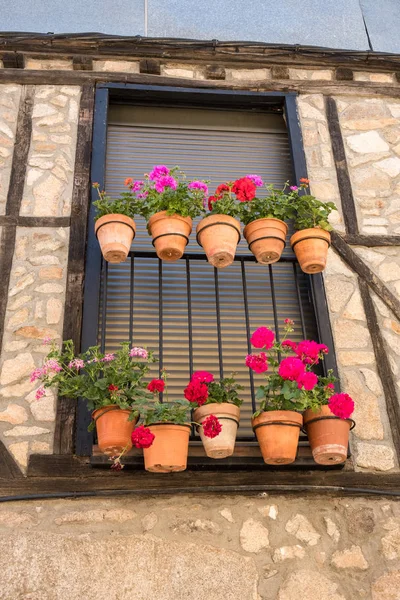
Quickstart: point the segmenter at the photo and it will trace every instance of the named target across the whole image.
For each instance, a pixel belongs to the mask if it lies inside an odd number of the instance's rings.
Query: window
[[[163,263],[157,258],[143,220],[137,218],[137,231],[130,255],[125,263],[114,265],[102,262],[96,240],[88,254],[89,280],[86,284],[83,346],[99,342],[106,351],[112,351],[123,341],[129,339],[137,345],[146,345],[158,352],[159,362],[155,369],[164,367],[169,372],[170,397],[181,397],[192,372],[203,368],[221,376],[235,371],[239,382],[245,387],[238,439],[238,457],[216,462],[230,464],[243,461],[257,461],[262,463],[249,420],[255,408],[255,390],[263,378],[249,372],[244,363],[250,331],[264,324],[282,333],[284,317],[293,319],[297,326],[295,339],[322,337],[314,307],[316,293],[324,295],[320,277],[309,278],[299,269],[289,245],[278,263],[268,267],[258,265],[242,238],[233,265],[223,270],[215,270],[208,262],[193,233],[183,258],[175,263]],[[154,164],[179,165],[189,177],[209,179],[211,190],[224,181],[255,172],[267,181],[282,187],[287,180],[294,180],[291,146],[285,122],[283,99],[265,96],[262,103],[259,96],[203,98],[201,102],[191,93],[171,97],[167,94],[141,98],[118,97],[108,106],[107,129],[102,132],[107,147],[94,179],[103,181],[111,197],[122,191],[125,177],[139,178]],[[207,462],[193,431],[192,462]],[[298,465],[306,464],[310,454],[305,437],[300,444]],[[82,443],[83,417],[77,443],[84,454],[92,440]],[[88,325],[88,301],[93,307],[90,316]],[[92,461],[101,463],[103,459],[95,456]],[[98,256],[94,262],[91,256],[95,251]],[[96,289],[90,290],[90,281]]]

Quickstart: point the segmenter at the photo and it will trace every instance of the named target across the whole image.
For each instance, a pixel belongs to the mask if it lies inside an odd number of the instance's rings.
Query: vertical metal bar
[[[163,369],[163,292],[162,269],[162,260],[160,259],[158,260],[159,266],[159,270],[158,268],[159,274],[159,369],[160,377]],[[160,393],[160,402],[163,402],[163,393]]]
[[[275,328],[276,338],[279,343],[280,340],[279,327],[279,323],[277,311],[275,291],[274,281],[272,269],[272,265],[268,265],[270,284],[272,301],[274,318],[274,324]],[[282,360],[281,359],[281,355],[278,351],[278,361]]]
[[[130,346],[134,345],[133,344],[133,322],[134,300],[134,256],[135,255],[131,254],[130,271],[130,288],[129,311],[129,338]]]
[[[217,268],[214,267],[214,281],[215,285],[216,305],[217,329],[218,346],[219,364],[220,378],[224,377],[223,365],[222,346],[221,324],[220,305],[219,291],[218,272]]]
[[[92,189],[91,203],[89,212],[88,223],[89,223],[86,253],[81,345],[81,350],[84,351],[98,342],[98,331],[101,270],[101,251],[94,231],[93,222],[96,212],[93,201],[97,199],[97,190]],[[101,88],[96,91],[92,149],[91,166],[91,181],[99,183],[102,190],[104,187],[104,178],[106,159],[107,131],[107,121],[109,98],[108,88]],[[91,412],[87,407],[86,399],[79,399],[77,406],[75,453],[79,456],[92,455],[93,433],[86,430],[91,421]]]
[[[298,280],[298,273],[296,265],[296,263],[293,263],[293,270],[296,289],[299,308],[302,333],[303,339],[306,339],[307,337],[305,321],[301,295],[300,288]]]
[[[241,259],[241,266],[242,284],[244,304],[245,318],[246,327],[247,345],[248,354],[251,354],[250,331],[250,326],[248,304],[247,286],[244,261],[245,260]],[[256,406],[254,384],[254,378],[253,373],[251,369],[249,369],[250,387],[251,394],[252,412],[254,413],[256,410]]]
[[[188,324],[188,330],[189,352],[189,366],[190,378],[193,374],[193,341],[192,337],[193,333],[192,320],[192,314],[191,291],[191,287],[190,264],[189,259],[190,258],[186,257],[186,274],[187,296],[187,302]]]
[[[191,285],[190,266],[189,257],[185,257],[186,265],[186,274],[187,296],[188,325],[189,356],[189,365],[190,379],[193,374],[193,351],[192,328],[192,315],[191,292]],[[194,410],[192,410],[191,413],[192,426],[191,435],[192,438],[196,438],[196,427],[194,423],[194,418],[193,416]]]
[[[105,353],[106,329],[107,309],[108,287],[108,262],[102,259],[102,272],[103,286],[102,309],[101,331],[100,338],[100,342],[101,352]]]

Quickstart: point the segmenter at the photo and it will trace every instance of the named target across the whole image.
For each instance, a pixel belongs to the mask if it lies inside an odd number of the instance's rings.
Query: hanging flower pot
[[[136,228],[135,220],[123,214],[106,214],[98,219],[95,223],[95,232],[104,258],[107,262],[114,263],[119,263],[125,261],[129,252],[133,240],[135,236]]]
[[[220,422],[222,429],[218,436],[211,438],[204,435],[203,427],[198,427],[205,451],[208,457],[216,459],[221,459],[232,455],[234,451],[236,436],[240,418],[240,408],[233,404],[225,402],[223,403],[213,403],[201,406],[194,411],[193,419],[197,423],[202,424],[209,415],[214,415]]]
[[[304,427],[307,434],[312,451],[313,457],[316,463],[324,465],[330,465],[339,464],[345,462],[347,458],[349,435],[349,431],[356,425],[352,419],[342,419],[334,415],[328,405],[323,405],[317,412],[309,409],[304,412]]]
[[[92,414],[96,426],[98,441],[98,446],[103,453],[109,456],[115,456],[121,454],[125,449],[125,453],[132,448],[131,435],[133,430],[138,419],[137,417],[132,420],[128,420],[133,411],[119,408],[117,405],[108,405],[95,410]]]
[[[150,447],[143,449],[145,469],[151,472],[166,473],[184,471],[187,465],[188,447],[191,428],[190,424],[179,424],[162,422],[148,425],[148,428],[155,437]]]
[[[153,215],[148,222],[148,229],[153,239],[152,243],[155,248],[158,257],[162,260],[169,262],[173,262],[181,258],[184,252],[185,248],[189,241],[189,237],[192,230],[192,219],[189,217],[183,217],[177,214],[168,215],[166,211],[162,211]]]
[[[257,262],[261,264],[269,264],[279,261],[284,248],[288,227],[284,221],[274,218],[262,218],[249,222],[244,229],[243,234],[248,243],[249,248],[256,258]]]
[[[196,231],[197,235],[196,238],[199,245],[203,247],[208,259],[208,262],[217,268],[223,268],[232,264],[234,259],[237,245],[241,238],[240,222],[233,217],[223,214],[212,214],[202,219],[198,225]]]
[[[279,411],[270,411],[262,412],[259,416],[252,419],[252,424],[253,430],[256,434],[263,458],[266,464],[276,465],[289,464],[295,461],[296,456],[300,431],[303,421],[302,415],[294,411],[285,410]]]
[[[315,274],[321,272],[325,269],[327,259],[327,255],[331,242],[331,237],[329,232],[323,229],[315,227],[301,230],[293,234],[290,240],[291,246],[295,253],[298,261],[303,272],[310,274]]]

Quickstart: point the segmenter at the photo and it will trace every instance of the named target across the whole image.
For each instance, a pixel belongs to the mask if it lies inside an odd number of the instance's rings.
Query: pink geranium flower
[[[154,181],[158,179],[163,176],[168,175],[170,171],[168,167],[164,165],[155,165],[149,175],[149,179]]]
[[[163,176],[156,180],[155,184],[155,188],[157,192],[162,193],[164,192],[166,187],[168,187],[174,190],[176,190],[178,185],[177,181],[172,176],[166,175],[167,176]]]
[[[302,361],[298,358],[294,357],[290,357],[283,359],[279,366],[278,374],[284,379],[292,381],[297,381],[300,377],[305,371],[305,366]]]
[[[259,327],[252,335],[250,339],[251,344],[256,348],[263,348],[268,349],[272,348],[275,339],[275,335],[273,331],[272,331],[266,327]]]
[[[255,174],[249,174],[251,175],[246,175],[246,178],[250,179],[255,185],[255,186],[260,187],[264,185],[263,181],[261,177]]]
[[[195,372],[194,372],[191,379],[192,381],[196,380],[201,382],[202,383],[209,383],[213,381],[214,381],[214,377],[212,373],[205,371],[197,371]]]
[[[332,413],[336,416],[342,419],[348,419],[354,411],[354,402],[348,394],[344,393],[335,394],[328,400],[328,405]]]
[[[208,185],[201,181],[194,181],[188,184],[188,189],[196,189],[200,190],[206,195],[208,195]]]
[[[304,372],[297,380],[299,390],[300,389],[304,389],[310,391],[314,389],[318,382],[318,378],[317,375],[312,372]]]

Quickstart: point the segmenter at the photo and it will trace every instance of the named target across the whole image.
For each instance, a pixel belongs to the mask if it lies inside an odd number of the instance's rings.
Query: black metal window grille
[[[120,265],[109,265],[102,260],[94,234],[89,232],[82,344],[84,348],[99,341],[104,350],[111,350],[128,337],[136,345],[145,344],[159,352],[158,369],[166,367],[171,374],[171,397],[182,397],[183,389],[194,370],[207,369],[222,377],[232,371],[238,372],[238,380],[246,387],[241,426],[238,437],[238,459],[226,459],[218,464],[260,464],[256,442],[250,426],[250,417],[256,406],[255,391],[262,378],[249,371],[244,364],[245,353],[251,351],[249,340],[250,332],[261,324],[274,328],[278,337],[282,334],[284,318],[289,317],[296,321],[298,327],[293,339],[314,338],[333,346],[322,280],[321,276],[308,277],[301,272],[291,251],[286,250],[279,263],[266,267],[256,264],[254,257],[241,245],[233,265],[227,269],[219,271],[209,265],[203,252],[195,252],[191,246],[181,260],[171,264],[159,261],[150,245],[148,250],[133,248],[126,262]],[[92,179],[104,183],[107,114],[110,95],[120,99],[123,86],[112,85],[100,87],[97,95],[94,139]],[[306,174],[294,96],[270,95],[263,99],[284,106],[294,170],[296,179]],[[84,432],[90,417],[82,401],[78,410],[77,454],[91,454],[93,439]],[[296,466],[312,466],[307,441],[303,435],[300,442],[299,455]],[[211,462],[203,458],[198,442],[194,442],[189,463],[204,465]],[[242,93],[251,102],[260,102],[260,94]],[[128,86],[132,95],[141,94],[143,86]],[[168,90],[174,97],[182,92],[198,97],[190,90]],[[325,368],[336,367],[332,354]],[[93,464],[104,464],[102,457],[93,457]],[[156,89],[155,95],[168,96],[168,91]],[[231,352],[239,344],[240,352]],[[222,102],[220,95],[212,102]],[[223,99],[233,99],[229,94]]]

